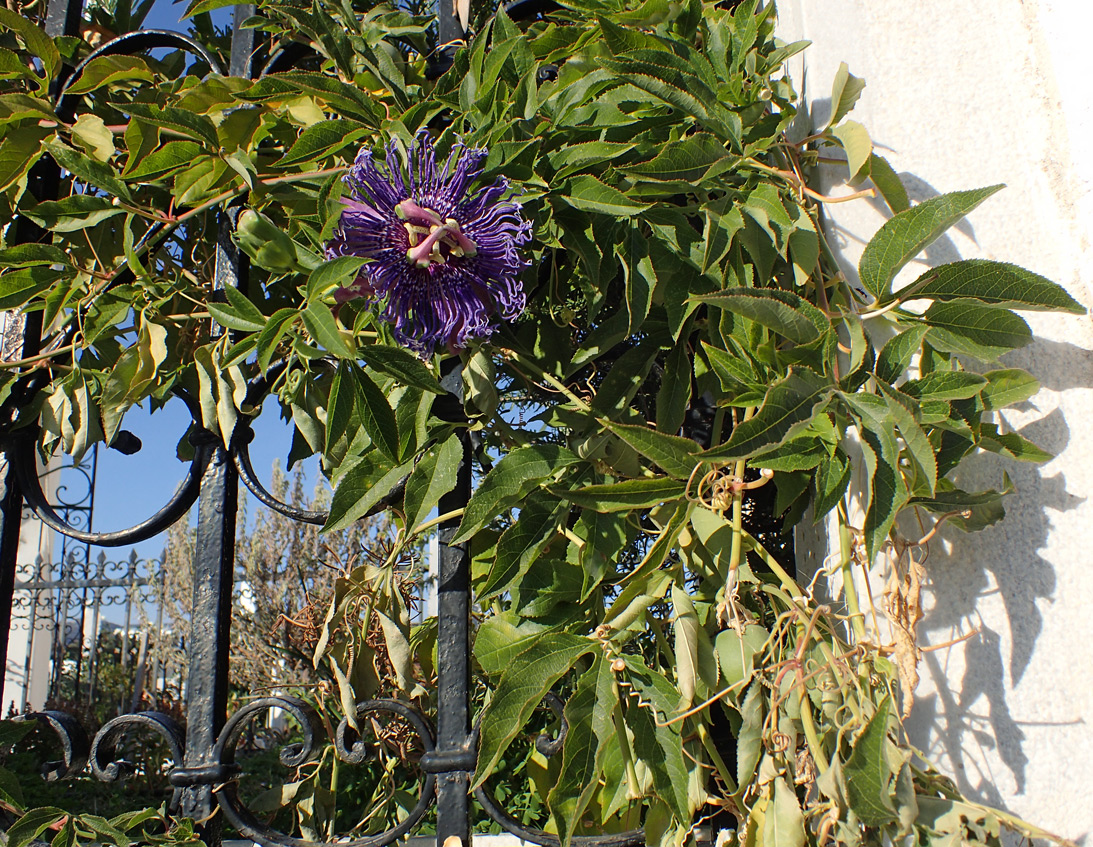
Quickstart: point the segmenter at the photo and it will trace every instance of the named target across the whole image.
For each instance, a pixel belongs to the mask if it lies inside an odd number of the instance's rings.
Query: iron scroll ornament
[[[477,755],[478,727],[474,728],[463,755],[437,755],[433,726],[417,708],[399,699],[383,698],[358,702],[355,717],[359,728],[381,714],[392,715],[407,722],[420,742],[423,777],[418,800],[405,819],[384,832],[356,839],[338,838],[328,842],[315,842],[287,835],[267,825],[239,798],[238,781],[243,769],[235,759],[239,744],[251,722],[274,709],[289,713],[300,728],[302,740],[284,745],[278,757],[282,767],[297,768],[318,758],[324,746],[325,727],[315,707],[298,697],[283,695],[260,698],[244,706],[227,721],[217,740],[211,765],[184,768],[185,734],[183,727],[167,714],[149,711],[119,716],[103,725],[91,741],[77,718],[61,711],[30,712],[20,720],[34,720],[52,730],[60,741],[62,758],[42,764],[43,777],[51,781],[76,776],[90,763],[91,774],[100,781],[113,782],[136,771],[138,764],[120,755],[122,737],[133,731],[156,734],[165,743],[172,766],[166,777],[176,789],[169,808],[177,813],[179,789],[196,785],[213,785],[218,808],[242,837],[267,847],[382,847],[403,838],[419,823],[435,800],[437,774],[459,770],[474,772]],[[475,789],[474,796],[488,816],[511,834],[542,847],[561,847],[558,836],[520,823],[495,802],[484,784]],[[333,734],[334,753],[343,763],[358,764],[368,759],[369,745],[344,717]],[[556,694],[548,693],[543,702],[559,722],[555,737],[544,732],[535,739],[536,750],[547,757],[560,753],[568,728],[563,711],[564,703]],[[573,836],[571,843],[577,847],[633,847],[645,842],[642,829],[599,836]]]

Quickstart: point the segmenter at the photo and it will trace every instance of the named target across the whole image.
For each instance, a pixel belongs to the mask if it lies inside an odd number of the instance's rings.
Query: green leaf
[[[677,500],[683,496],[686,483],[663,477],[627,480],[613,484],[593,485],[573,490],[564,490],[559,487],[551,488],[552,492],[583,507],[604,513],[652,508],[662,503]]]
[[[339,366],[339,372],[348,367],[347,373],[354,383],[356,394],[355,410],[360,424],[375,445],[391,459],[396,461],[400,455],[399,447],[400,443],[395,415],[387,398],[379,387],[364,370],[351,363],[342,362]]]
[[[472,496],[465,509],[461,523],[451,543],[457,543],[469,539],[500,514],[515,505],[545,480],[561,470],[578,461],[578,457],[568,450],[557,445],[543,444],[521,447],[504,456],[485,477]]]
[[[72,260],[61,248],[50,244],[18,244],[13,247],[0,250],[0,268],[31,268],[40,264],[70,264]]]
[[[848,459],[841,449],[819,464],[813,479],[815,498],[813,508],[814,524],[838,505],[849,486],[852,468]]]
[[[764,818],[763,844],[781,847],[805,847],[806,835],[804,817],[795,792],[787,783],[785,777],[779,776],[774,782],[774,792],[773,803],[768,805]]]
[[[442,394],[446,392],[440,386],[431,370],[417,357],[401,348],[376,345],[371,345],[357,350],[357,356],[370,367],[395,378],[404,385],[415,387],[434,394]]]
[[[613,433],[640,453],[654,462],[669,475],[681,480],[685,480],[691,477],[698,462],[696,455],[699,451],[699,445],[693,440],[655,431],[646,426],[621,424],[601,419],[601,423]]]
[[[559,822],[559,835],[564,845],[578,831],[577,825],[599,787],[599,774],[603,757],[605,743],[614,730],[611,718],[612,707],[618,698],[611,693],[614,680],[609,661],[598,656],[591,670],[580,676],[576,690],[565,705],[564,714],[568,727],[563,746],[561,771],[546,800],[555,821]]]
[[[482,714],[478,763],[471,787],[477,787],[492,773],[511,742],[522,730],[532,712],[557,680],[571,669],[579,657],[599,649],[598,643],[590,639],[565,633],[547,632],[526,650],[514,659],[499,681],[493,697]]]
[[[18,35],[29,53],[41,60],[47,79],[51,79],[56,75],[60,62],[60,54],[53,40],[28,17],[5,8],[0,7],[0,25]]]
[[[334,493],[328,518],[322,532],[335,532],[346,528],[359,519],[365,516],[411,472],[414,463],[408,462],[394,467],[377,459],[367,458],[346,472]]]
[[[561,178],[590,167],[608,162],[616,162],[637,145],[631,142],[613,142],[596,140],[563,146],[547,154],[547,160],[556,172],[556,178]]]
[[[625,165],[619,168],[621,172],[646,179],[669,182],[682,182],[692,186],[698,186],[713,166],[730,157],[722,142],[711,134],[699,132],[685,137],[677,142],[662,146],[652,159],[631,165]]]
[[[892,424],[890,408],[886,399],[872,394],[842,394],[842,399],[855,415],[862,446],[862,451],[870,482],[869,497],[864,529],[867,557],[871,561],[885,541],[899,511],[909,498],[899,467],[900,451]]]
[[[63,272],[54,270],[47,266],[38,266],[18,269],[0,276],[0,310],[19,309],[35,296],[46,290],[63,276]]]
[[[771,451],[753,455],[748,462],[750,468],[765,468],[776,471],[789,472],[816,468],[828,454],[828,448],[823,442],[814,436],[807,434],[800,437],[790,439]]]
[[[898,428],[906,447],[907,454],[918,473],[917,480],[926,484],[926,493],[932,494],[937,484],[937,465],[933,446],[910,410],[907,406],[908,398],[899,391],[882,384],[881,388],[885,396],[891,420]]]
[[[778,446],[808,425],[820,407],[829,399],[832,389],[821,377],[806,369],[792,369],[787,376],[770,387],[758,412],[749,420],[741,423],[735,427],[726,443],[700,454],[700,458],[707,461],[724,461],[743,458]]]
[[[337,288],[349,285],[355,278],[357,273],[368,260],[353,256],[343,256],[325,262],[312,270],[308,277],[306,288],[307,300],[313,301],[324,296]]]
[[[488,616],[478,628],[474,635],[473,652],[484,672],[491,677],[500,675],[510,666],[515,657],[528,648],[539,639],[546,628],[543,624],[528,620],[522,615],[512,611],[507,611]]]
[[[404,507],[408,531],[424,521],[431,510],[436,506],[443,495],[454,488],[459,464],[462,457],[462,446],[458,437],[453,434],[440,445],[435,445],[423,454],[407,481]]]
[[[356,358],[356,351],[353,346],[342,334],[330,308],[317,299],[309,303],[301,315],[308,332],[321,348],[341,359],[352,360]]]
[[[64,94],[71,95],[85,94],[104,86],[123,81],[137,81],[152,82],[154,77],[146,61],[140,57],[121,55],[109,55],[95,58],[88,62],[79,77],[69,83]]]
[[[1028,400],[1040,390],[1040,383],[1029,373],[1019,368],[992,370],[982,375],[988,383],[980,393],[986,410],[999,410]]]
[[[939,301],[969,298],[991,305],[1019,309],[1056,310],[1085,315],[1086,310],[1059,285],[1041,276],[1016,265],[980,259],[968,259],[934,268],[922,275],[905,289],[910,293],[906,296],[899,290],[895,295],[906,302],[922,299],[933,299]]]
[[[368,133],[369,129],[356,121],[338,118],[330,119],[306,128],[285,155],[275,163],[277,167],[286,167],[315,161],[330,155],[353,143]]]
[[[830,103],[832,108],[832,112],[826,127],[833,126],[843,119],[852,109],[859,98],[865,86],[865,81],[850,74],[848,66],[845,62],[841,62],[833,81]]]
[[[0,141],[0,191],[5,190],[23,177],[41,156],[41,141],[53,133],[51,129],[37,127],[23,127],[16,133],[10,133]],[[32,217],[30,213],[24,211],[27,217]]]
[[[688,344],[682,339],[674,345],[668,355],[656,401],[656,420],[657,430],[663,433],[677,433],[683,425],[692,395],[691,377],[693,368],[693,356]]]
[[[952,193],[932,198],[897,214],[883,225],[866,246],[859,263],[859,273],[861,281],[868,291],[883,302],[890,297],[892,280],[904,266],[950,227],[1003,187],[997,185],[986,188]]]
[[[542,496],[523,502],[518,519],[503,532],[497,543],[495,560],[479,596],[484,600],[518,586],[520,580],[556,534],[564,512],[568,512],[568,505]]]
[[[630,198],[616,188],[606,185],[594,176],[585,174],[574,177],[564,185],[560,198],[579,210],[607,215],[614,217],[629,217],[640,213],[650,208],[649,204],[641,203]]]
[[[888,340],[878,355],[875,367],[875,373],[878,378],[892,384],[908,369],[915,353],[919,351],[923,339],[930,328],[921,324],[915,324],[904,329],[897,335]]]
[[[41,836],[51,825],[66,817],[67,813],[57,807],[43,807],[29,810],[10,826],[7,832],[7,846],[12,847],[24,847]],[[4,20],[0,15],[0,23]]]
[[[1032,341],[1032,334],[1028,324],[1019,316],[1008,310],[987,306],[977,305],[972,301],[935,302],[924,314],[923,319],[931,328],[926,340],[936,349],[945,352],[966,354],[984,361],[993,361],[1009,350],[1023,347]]]
[[[866,826],[884,826],[895,820],[896,812],[892,799],[891,781],[894,774],[887,755],[887,729],[891,699],[885,698],[862,732],[853,744],[851,754],[845,763],[844,770],[849,807]]]
[[[988,383],[986,377],[962,371],[939,371],[924,375],[920,379],[908,381],[900,387],[900,391],[918,400],[944,400],[967,399],[978,395]]]
[[[168,129],[194,139],[205,142],[210,150],[217,151],[220,147],[216,127],[211,118],[186,109],[171,107],[161,107],[154,104],[130,103],[115,104],[118,110],[157,126]]]
[[[995,424],[982,424],[980,436],[979,446],[992,452],[1007,455],[1020,461],[1039,463],[1049,461],[1055,456],[1036,445],[1016,432],[999,433]]]
[[[151,181],[167,175],[192,164],[199,157],[205,155],[204,149],[197,142],[180,140],[168,142],[148,155],[141,157],[130,157],[122,173],[125,179],[133,181]]]
[[[742,723],[737,735],[737,785],[742,786],[750,785],[763,750],[766,702],[761,679],[749,685],[740,710],[742,719]]]
[[[847,120],[832,129],[831,134],[837,138],[846,153],[850,180],[853,181],[860,177],[870,162],[872,151],[872,142],[865,127],[858,122]]]
[[[748,681],[754,672],[755,657],[763,650],[769,635],[766,629],[756,624],[749,624],[744,627],[743,635],[734,629],[727,629],[716,635],[715,646],[719,662],[721,677],[726,686],[735,686]]]
[[[57,141],[51,141],[44,144],[45,148],[59,165],[79,179],[114,196],[126,201],[132,199],[129,190],[109,166],[89,158],[82,153]]]
[[[793,292],[777,289],[737,288],[715,293],[695,296],[690,299],[709,304],[731,313],[741,315],[770,329],[780,335],[798,344],[806,344],[818,338],[822,332],[830,329],[830,322],[820,310]]]
[[[910,208],[910,203],[906,190],[899,177],[886,159],[873,152],[869,159],[869,175],[871,180],[884,199],[893,214],[897,214]]]

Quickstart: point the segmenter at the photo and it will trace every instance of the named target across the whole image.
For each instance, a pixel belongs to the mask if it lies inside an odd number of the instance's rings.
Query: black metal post
[[[448,842],[454,836],[466,847],[470,846],[470,807],[469,786],[475,751],[470,748],[470,673],[469,654],[470,574],[469,556],[465,544],[450,544],[460,520],[456,518],[442,523],[439,533],[438,630],[437,758],[448,758],[454,770],[437,774],[437,847],[459,847]],[[471,495],[471,462],[469,432],[465,429],[460,435],[463,451],[455,487],[441,498],[438,509],[443,514],[465,507]],[[444,397],[438,413],[448,420],[457,421],[463,418],[462,399],[462,365],[459,359],[453,358],[445,361],[440,384],[450,392]]]
[[[194,589],[187,677],[186,713],[187,719],[184,771],[215,767],[214,749],[218,735],[225,722],[228,688],[229,644],[238,486],[235,468],[228,452],[221,447],[217,449],[204,474],[199,504],[194,571]],[[209,847],[218,847],[221,840],[219,816],[210,818],[215,807],[212,782],[201,782],[183,789],[182,813],[197,820],[205,821],[201,835]]]

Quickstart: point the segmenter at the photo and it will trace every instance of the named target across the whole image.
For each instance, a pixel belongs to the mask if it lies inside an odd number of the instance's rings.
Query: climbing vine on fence
[[[965,188],[914,204],[851,112],[864,84],[841,67],[824,126],[804,126],[784,63],[807,45],[775,39],[773,5],[570,0],[528,22],[497,11],[435,78],[429,20],[387,5],[261,2],[251,20],[263,52],[302,43],[315,53],[301,67],[252,80],[225,76],[209,64],[224,60],[205,14],[223,2],[204,0],[190,7],[210,54],[91,58],[54,98],[49,83],[89,54],[86,41],[47,38],[29,17],[0,9],[0,199],[4,228],[0,307],[41,317],[41,350],[3,366],[0,388],[8,431],[35,435],[43,455],[122,443],[127,412],[184,397],[200,427],[228,444],[269,394],[296,428],[290,462],[317,454],[334,490],[328,529],[345,528],[381,505],[393,510],[398,531],[385,561],[362,564],[338,583],[314,657],[344,705],[375,691],[375,649],[353,649],[380,631],[390,688],[427,706],[433,640],[410,620],[393,566],[445,517],[462,519],[455,540],[470,545],[478,620],[473,659],[488,696],[481,717],[476,785],[518,759],[559,838],[642,826],[649,844],[682,844],[703,817],[735,818],[740,845],[862,844],[913,836],[917,843],[998,844],[1000,825],[1038,836],[1037,828],[961,797],[950,780],[915,755],[900,722],[914,700],[923,552],[939,530],[974,531],[1000,520],[1007,479],[988,491],[964,491],[952,480],[963,458],[983,449],[1025,462],[1049,457],[994,415],[1038,391],[1035,378],[998,360],[1033,339],[1020,310],[1084,311],[1058,285],[1016,265],[974,258],[910,273],[910,262],[1001,186]],[[475,278],[475,331],[426,329],[447,293],[422,281],[490,254],[482,216],[444,219],[411,188],[426,148],[442,163],[481,149],[468,191],[506,205],[518,288],[486,295],[501,271]],[[853,191],[883,200],[892,215],[866,247],[853,280],[835,263],[821,223],[824,199],[808,181],[819,158],[843,158]],[[831,571],[843,576],[839,607],[818,604],[781,551],[778,532],[831,517],[839,543]],[[358,189],[365,164],[405,194],[387,205],[405,223],[408,257],[390,261],[352,241],[382,205]],[[551,690],[567,695],[564,749],[550,757],[523,748],[531,715]],[[461,515],[432,516],[442,494],[454,486],[463,428],[476,441],[476,491]],[[246,288],[217,289],[214,272],[224,210],[234,223],[227,238],[250,260]],[[872,603],[852,577],[877,564],[887,570],[892,642],[872,627]],[[443,359],[461,358],[463,420],[437,413]],[[33,174],[51,160],[62,170],[60,200],[36,199]],[[377,276],[385,261],[398,279],[419,273],[411,305]],[[755,515],[762,494],[772,517],[761,535]]]

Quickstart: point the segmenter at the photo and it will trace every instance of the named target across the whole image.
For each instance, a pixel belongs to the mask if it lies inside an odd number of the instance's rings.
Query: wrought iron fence
[[[110,719],[91,739],[73,716],[60,712],[39,712],[35,717],[58,733],[63,760],[47,765],[47,776],[55,779],[80,772],[88,763],[96,778],[113,782],[132,767],[119,756],[125,733],[158,735],[170,758],[169,776],[180,812],[204,823],[202,835],[212,847],[219,845],[223,818],[243,836],[266,846],[300,847],[312,843],[275,830],[251,810],[239,796],[237,752],[252,723],[275,709],[292,716],[302,730],[302,740],[281,749],[280,764],[292,768],[307,762],[326,740],[326,730],[313,706],[293,696],[264,696],[228,717],[229,653],[237,510],[240,481],[262,503],[292,519],[320,525],[327,519],[324,512],[301,510],[279,500],[256,478],[249,455],[250,430],[242,423],[229,447],[201,428],[200,410],[190,407],[194,421],[193,458],[174,495],[151,518],[122,531],[98,532],[46,498],[35,462],[35,432],[8,433],[0,455],[0,474],[4,487],[0,507],[0,619],[11,624],[15,595],[15,558],[24,503],[47,525],[74,542],[99,548],[132,545],[169,528],[197,504],[192,636],[189,643],[184,727],[165,714],[147,710]],[[395,699],[374,699],[356,704],[356,721],[343,717],[332,738],[337,755],[346,762],[362,762],[369,747],[352,726],[374,726],[373,719],[388,717],[404,723],[415,737],[422,775],[417,802],[403,820],[380,834],[336,842],[357,847],[378,847],[405,836],[435,805],[437,845],[469,844],[472,823],[470,778],[476,767],[477,733],[472,727],[469,633],[471,606],[469,559],[464,544],[451,544],[458,518],[440,525],[436,595],[438,622],[436,725],[410,703]],[[215,72],[222,72],[215,58],[193,40],[176,32],[148,30],[127,34],[101,45],[54,87],[58,115],[70,119],[75,105],[65,91],[93,58],[171,48],[197,55]],[[274,54],[263,67],[256,64],[255,32],[240,25],[255,12],[254,5],[235,6],[228,74],[253,78],[289,67],[298,56],[286,51]],[[214,275],[214,287],[247,289],[247,269],[232,242],[233,210],[221,211]],[[434,74],[448,68],[463,34],[454,3],[438,2]],[[520,839],[557,846],[557,836],[520,824],[481,786],[472,793],[488,816]],[[458,360],[448,359],[440,383],[449,393],[439,400],[434,413],[456,423],[462,417],[462,379]],[[46,27],[49,36],[77,35],[83,10],[79,0],[49,0]],[[470,433],[463,427],[463,456],[456,485],[439,501],[439,515],[461,510],[471,496]],[[22,325],[21,343],[10,344],[23,358],[39,353],[40,317],[34,314],[9,323],[4,349]],[[45,159],[31,171],[30,188],[40,200],[55,197],[60,172],[57,164]],[[551,694],[545,703],[557,720],[556,737],[540,736],[536,748],[546,756],[559,752],[566,730],[561,700]],[[577,847],[622,847],[643,842],[641,830],[601,836],[574,836]],[[69,581],[76,590],[120,582],[132,586],[140,580],[131,566],[119,579],[89,572]],[[538,14],[546,4],[541,0],[524,0],[507,8],[515,19]],[[35,242],[43,235],[31,221],[19,219],[16,241]],[[261,378],[249,386],[247,401],[257,406],[269,383]],[[25,402],[35,390],[33,377],[16,388]],[[8,625],[0,633],[0,653],[6,653]],[[40,589],[69,590],[43,578]]]

